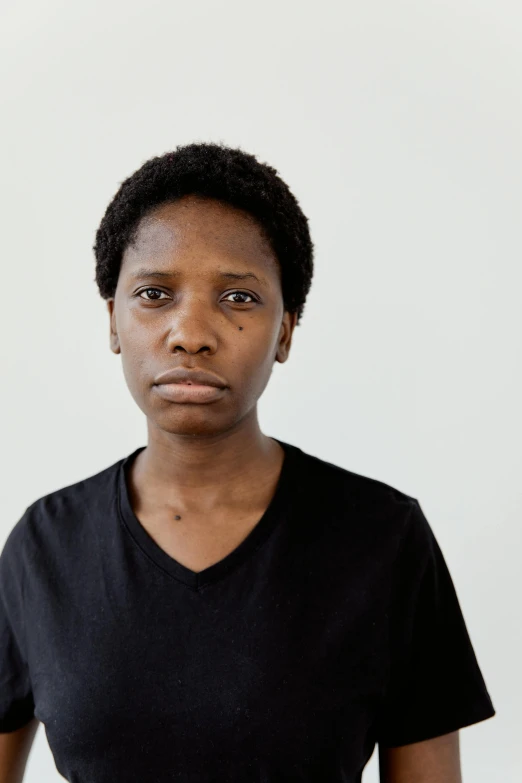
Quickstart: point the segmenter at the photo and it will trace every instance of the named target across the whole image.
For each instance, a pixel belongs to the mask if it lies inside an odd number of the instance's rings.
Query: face
[[[132,396],[151,424],[166,432],[184,435],[218,435],[235,427],[255,413],[257,401],[268,383],[275,361],[284,362],[288,356],[297,316],[284,310],[280,266],[260,228],[249,214],[216,200],[190,196],[159,206],[143,218],[132,242],[124,251],[115,297],[107,302],[110,318],[111,351],[121,355],[124,375]],[[169,394],[167,387],[158,385],[158,376],[179,367],[210,372],[223,380],[225,388],[209,397],[189,400]]]

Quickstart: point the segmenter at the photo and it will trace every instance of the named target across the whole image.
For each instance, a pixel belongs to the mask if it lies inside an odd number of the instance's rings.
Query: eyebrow
[[[178,277],[180,273],[175,271],[171,272],[163,272],[151,269],[143,268],[139,268],[132,276],[134,279],[138,280],[150,278],[165,279]],[[219,277],[227,279],[236,280],[253,279],[262,284],[266,284],[263,279],[250,272],[246,273],[218,272]]]

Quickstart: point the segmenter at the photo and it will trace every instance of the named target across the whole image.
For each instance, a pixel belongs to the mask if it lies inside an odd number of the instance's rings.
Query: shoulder
[[[352,470],[298,449],[302,488],[310,502],[335,518],[342,518],[365,525],[387,526],[394,524],[398,529],[399,534],[406,531],[418,509],[418,501],[406,492],[382,480]]]
[[[426,516],[418,499],[388,483],[347,469],[301,451],[303,497],[300,524],[306,519],[305,529],[311,529],[315,545],[324,538],[329,554],[334,548],[333,563],[338,556],[342,564],[350,562],[352,569],[360,569],[375,576],[376,583],[389,585],[400,615],[402,607],[417,599],[420,589],[426,605],[445,591],[451,604],[453,590],[450,572],[433,529]]]
[[[123,463],[123,458],[109,466],[81,480],[62,487],[38,498],[31,503],[11,529],[5,541],[0,556],[1,568],[15,568],[16,564],[36,556],[41,559],[51,542],[73,540],[77,541],[83,527],[92,519],[96,517],[98,511],[106,513],[111,503],[115,502],[119,466]]]
[[[416,498],[405,491],[381,479],[372,477],[298,449],[295,462],[298,479],[292,501],[292,518],[300,540],[316,560],[334,574],[331,578],[353,581],[358,579],[360,584],[372,584],[371,590],[375,596],[382,586],[382,595],[388,595],[394,582],[412,585],[416,583],[429,560],[431,531]]]
[[[124,457],[109,466],[85,478],[55,490],[41,497],[32,504],[31,508],[44,516],[51,513],[59,515],[79,506],[92,505],[106,501],[108,496],[114,489],[120,467]]]

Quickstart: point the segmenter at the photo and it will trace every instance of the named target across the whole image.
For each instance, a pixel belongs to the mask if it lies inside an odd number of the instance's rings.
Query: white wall
[[[522,6],[513,0],[395,0],[245,3],[238,0],[48,2],[4,0],[0,13],[0,124],[2,295],[2,542],[28,504],[41,495],[97,472],[147,441],[144,419],[126,388],[118,358],[108,350],[108,316],[95,286],[92,247],[96,226],[120,182],[150,157],[191,141],[220,141],[239,146],[276,167],[293,190],[309,218],[316,249],[316,274],[302,325],[296,330],[291,361],[277,366],[259,407],[263,430],[344,467],[386,481],[420,499],[448,561],[497,717],[461,731],[464,781],[514,783],[522,778],[519,748],[522,644],[520,608],[522,381],[521,360]],[[60,781],[41,726],[28,761],[27,782]],[[378,780],[376,753],[365,771],[365,783]]]

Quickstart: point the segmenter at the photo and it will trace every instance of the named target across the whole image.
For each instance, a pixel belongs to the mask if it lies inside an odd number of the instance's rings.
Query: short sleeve
[[[474,651],[449,570],[434,534],[417,500],[412,498],[409,518],[396,564],[389,617],[390,629],[390,665],[388,683],[377,723],[376,740],[382,746],[394,747],[430,739],[482,721],[496,714]]]
[[[23,527],[24,515],[8,536],[0,555],[0,732],[11,732],[27,724],[34,716],[34,704],[29,671],[24,651],[23,583]]]

